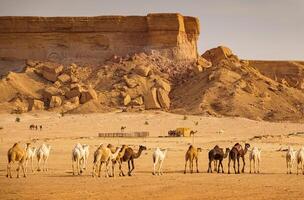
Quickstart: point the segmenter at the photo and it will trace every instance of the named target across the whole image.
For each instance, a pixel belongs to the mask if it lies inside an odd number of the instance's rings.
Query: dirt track
[[[303,199],[304,175],[286,175],[285,152],[275,151],[290,144],[296,149],[304,145],[304,136],[283,136],[290,133],[304,130],[304,124],[259,122],[238,118],[209,118],[190,116],[187,120],[183,120],[183,116],[164,113],[146,113],[142,114],[122,113],[79,115],[67,115],[62,118],[55,114],[40,113],[20,115],[21,123],[14,122],[15,115],[1,115],[0,126],[4,127],[0,132],[0,199],[115,199],[186,199],[190,198],[195,199],[255,199]],[[148,150],[143,153],[140,158],[135,161],[136,168],[132,177],[98,178],[91,178],[92,160],[92,154],[99,143],[126,144],[136,147],[140,144],[147,146]],[[249,168],[248,154],[246,158],[247,164],[245,174],[238,175],[230,174],[207,174],[207,152],[216,144],[225,147],[230,147],[236,142],[246,142],[262,148],[261,174],[248,174]],[[14,142],[19,140],[23,143],[34,138],[40,139],[32,145],[38,147],[44,140],[52,146],[48,172],[41,172],[29,173],[27,178],[14,179],[6,179],[6,153],[8,149]],[[184,164],[184,155],[189,143],[193,142],[191,138],[160,138],[156,136],[164,136],[168,130],[179,126],[187,126],[200,131],[194,141],[195,146],[203,147],[203,151],[199,157],[199,174],[183,174]],[[71,150],[76,142],[90,144],[90,150],[89,169],[80,177],[74,177],[71,173]],[[122,124],[127,126],[126,131],[145,130],[150,132],[151,137],[145,139],[141,138],[108,139],[95,137],[99,131],[119,131]],[[163,167],[165,174],[161,176],[152,176],[152,152],[155,147],[168,147],[169,151]],[[44,128],[42,131],[29,131],[28,126],[32,123],[43,124]],[[259,139],[249,140],[255,135],[273,135]],[[221,135],[216,133],[220,128],[225,132]],[[227,172],[227,160],[224,160],[224,168]],[[149,125],[144,125],[145,121],[149,121]],[[124,172],[128,165],[124,164]],[[199,122],[196,127],[195,121]],[[16,175],[15,170],[12,175]]]

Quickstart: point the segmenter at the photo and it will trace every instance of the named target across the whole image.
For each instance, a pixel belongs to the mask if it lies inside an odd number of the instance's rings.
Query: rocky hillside
[[[18,113],[36,110],[46,110],[58,112],[80,113],[95,112],[106,112],[117,109],[125,111],[140,111],[152,109],[159,109],[174,113],[222,116],[236,116],[259,120],[279,121],[283,120],[298,121],[302,120],[304,112],[304,95],[302,86],[304,65],[300,62],[294,63],[291,71],[297,76],[291,75],[282,67],[278,70],[270,70],[257,62],[241,60],[226,47],[218,47],[207,51],[195,61],[191,63],[173,60],[162,56],[156,51],[151,54],[139,53],[123,57],[114,56],[106,61],[101,65],[86,65],[66,64],[28,60],[27,65],[22,72],[18,73],[11,72],[1,77],[0,84],[1,95],[0,100],[0,111]]]

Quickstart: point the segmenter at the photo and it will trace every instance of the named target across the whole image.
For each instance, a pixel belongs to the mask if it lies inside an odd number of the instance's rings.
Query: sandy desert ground
[[[4,114],[0,115],[0,145],[0,199],[190,199],[304,199],[304,175],[286,175],[285,152],[276,150],[292,145],[296,149],[304,145],[304,135],[286,136],[291,133],[304,131],[304,124],[288,123],[272,123],[260,121],[256,121],[240,118],[220,118],[189,116],[185,121],[181,115],[158,112],[93,114],[81,115],[66,115],[62,117],[58,114],[46,112],[40,113],[29,113],[19,115],[21,122],[15,122],[16,115]],[[115,145],[127,144],[137,149],[139,144],[147,146],[147,150],[135,162],[136,167],[132,177],[98,178],[91,178],[93,153],[99,143],[111,143]],[[223,147],[231,147],[237,142],[247,142],[262,149],[261,174],[249,174],[249,164],[248,153],[246,157],[246,173],[238,175],[232,174],[207,174],[207,152],[217,144]],[[24,143],[34,139],[39,139],[32,145],[37,147],[44,142],[52,146],[51,154],[49,160],[49,172],[29,172],[27,178],[15,178],[16,174],[13,170],[14,179],[6,178],[7,150],[17,141]],[[203,149],[199,156],[199,174],[183,174],[184,164],[184,154],[193,138],[179,138],[157,137],[167,135],[167,131],[182,126],[189,127],[199,131],[194,139],[194,145]],[[71,165],[71,151],[76,142],[90,144],[90,154],[88,170],[81,176],[73,176]],[[155,176],[151,175],[152,165],[152,153],[155,147],[167,147],[169,150],[163,166],[164,176]],[[137,131],[142,130],[151,132],[149,138],[105,138],[97,137],[98,132],[119,132],[121,126],[127,126],[126,131]],[[42,131],[31,131],[28,126],[33,123],[44,125]],[[252,139],[256,135],[270,135],[272,136]],[[227,173],[227,160],[224,160],[224,168]],[[222,135],[217,133],[220,129],[225,130]],[[122,167],[127,171],[127,164]],[[38,162],[35,160],[35,169]],[[145,125],[146,120],[150,125]]]

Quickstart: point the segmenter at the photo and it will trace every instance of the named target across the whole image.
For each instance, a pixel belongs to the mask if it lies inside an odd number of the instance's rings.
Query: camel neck
[[[138,152],[134,154],[134,158],[136,159],[136,158],[140,157],[141,154],[143,150],[140,148],[139,148]]]

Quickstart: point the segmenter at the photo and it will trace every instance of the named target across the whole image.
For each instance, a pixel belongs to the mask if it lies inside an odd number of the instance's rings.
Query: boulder
[[[60,88],[62,86],[60,82],[59,81],[55,81],[57,82],[54,82],[53,86],[57,88]]]
[[[77,83],[79,81],[77,77],[73,75],[71,77],[71,82],[73,83]]]
[[[219,47],[208,50],[201,56],[208,61],[212,62],[212,64],[218,64],[221,60],[226,59],[233,55],[232,51],[228,48],[223,46],[219,46]]]
[[[93,99],[97,99],[97,95],[96,91],[92,88],[87,89],[89,90],[85,90],[81,92],[80,101],[81,104],[88,102],[88,101]]]
[[[197,65],[193,67],[193,70],[195,74],[199,74],[199,73],[203,72],[203,69],[201,65]]]
[[[196,64],[202,67],[203,68],[208,68],[212,66],[212,63],[207,60],[204,58],[200,56],[200,58],[199,56]]]
[[[152,88],[144,94],[144,99],[145,109],[157,109],[161,108],[161,107],[158,101],[157,96],[157,89],[154,87]]]
[[[161,88],[168,92],[172,91],[171,90],[171,86],[169,82],[160,78],[156,78],[158,79],[155,79],[156,84],[154,85],[158,88]]]
[[[43,77],[48,80],[54,82],[56,81],[58,76],[59,76],[63,69],[63,65],[55,63],[48,62],[44,62],[41,71]]]
[[[69,91],[66,92],[65,95],[67,99],[74,98],[75,97],[79,97],[81,93],[81,91],[75,88],[76,89],[73,89]]]
[[[59,78],[57,78],[60,82],[65,83],[69,82],[71,79],[71,77],[67,74],[61,74],[61,75],[57,77]]]
[[[58,107],[61,106],[62,102],[62,100],[60,96],[52,96],[51,98],[49,107],[52,108]]]
[[[133,88],[139,85],[138,83],[135,79],[127,78],[127,76],[124,76],[124,80],[127,86],[131,88]]]
[[[131,101],[131,99],[130,95],[127,94],[124,98],[123,103],[126,107]]]
[[[144,101],[143,103],[143,99],[140,95],[140,97],[137,97],[131,101],[131,104],[137,106],[143,105]]]
[[[40,100],[34,99],[30,99],[29,102],[29,110],[44,110],[44,102]]]
[[[167,109],[171,108],[170,107],[170,99],[168,95],[168,92],[160,88],[158,89],[157,90],[157,98],[162,108]]]
[[[43,94],[44,101],[48,100],[49,101],[51,100],[52,96],[60,96],[62,95],[62,91],[59,89],[55,87],[51,86],[52,87],[49,87],[45,89],[44,90],[42,96]]]
[[[148,66],[138,65],[134,68],[134,72],[139,75],[142,76],[146,77],[148,76],[150,71],[151,71],[151,68]]]

